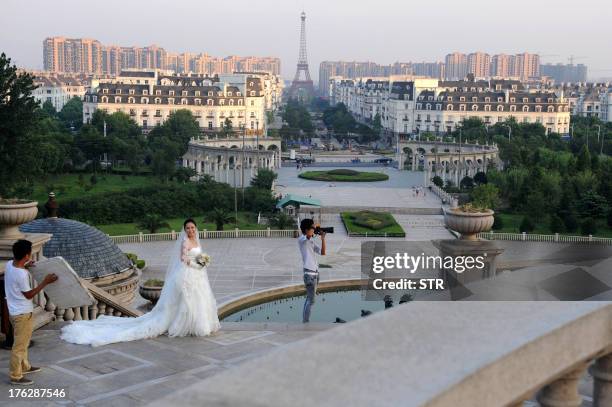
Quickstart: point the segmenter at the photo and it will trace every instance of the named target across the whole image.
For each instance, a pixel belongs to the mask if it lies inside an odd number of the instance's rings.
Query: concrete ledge
[[[370,406],[485,407],[510,405],[524,399],[577,364],[609,351],[612,344],[612,304],[601,302],[459,302],[453,303],[413,302],[351,322],[319,334],[305,341],[283,347],[264,356],[194,385],[159,402],[154,405],[211,406]]]
[[[301,295],[305,295],[305,289],[303,284],[294,284],[271,289],[266,289],[252,293],[246,295],[226,302],[219,305],[218,310],[219,319],[222,319],[243,309],[271,301]],[[336,280],[320,282],[317,286],[317,293],[334,291],[344,289],[350,290],[360,288],[363,284],[367,284],[367,280],[355,279],[347,279],[345,280]]]

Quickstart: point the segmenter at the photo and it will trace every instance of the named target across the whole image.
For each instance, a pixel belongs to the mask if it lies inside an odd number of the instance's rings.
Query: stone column
[[[202,162],[198,160],[197,162],[196,160],[196,174],[199,175],[201,174],[202,167],[201,163]]]
[[[580,407],[582,403],[582,398],[578,392],[578,387],[579,381],[586,369],[588,363],[584,362],[577,366],[562,377],[551,383],[543,388],[538,395],[537,399],[542,407]]]
[[[596,407],[612,406],[612,354],[608,354],[596,360],[595,364],[591,368],[591,373],[594,379],[594,402],[593,406]]]

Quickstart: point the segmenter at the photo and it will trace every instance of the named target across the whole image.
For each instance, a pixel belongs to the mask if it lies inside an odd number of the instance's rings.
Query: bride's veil
[[[182,264],[183,246],[188,237],[183,227],[170,253],[170,257],[166,271],[165,276],[167,281],[176,271],[181,269]],[[196,234],[198,247],[202,248],[199,237],[199,231],[196,225]]]

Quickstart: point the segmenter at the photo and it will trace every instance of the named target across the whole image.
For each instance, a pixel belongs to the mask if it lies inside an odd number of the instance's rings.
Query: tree
[[[225,119],[225,120],[222,127],[222,134],[224,137],[228,137],[232,135],[233,133],[233,128],[231,119],[229,117]]]
[[[46,113],[48,116],[53,117],[57,116],[57,112],[53,104],[50,100],[46,100],[42,105],[42,111]]]
[[[494,222],[492,228],[494,230],[498,230],[498,231],[503,229],[504,225],[503,219],[501,217],[498,213],[495,213],[494,216]]]
[[[552,214],[550,218],[550,221],[549,228],[552,233],[561,233],[565,231],[565,225],[561,217],[556,214]]]
[[[43,171],[32,165],[29,156],[33,148],[31,131],[35,120],[35,115],[38,105],[32,94],[36,87],[33,82],[33,77],[27,73],[17,73],[17,67],[11,64],[11,59],[7,57],[5,53],[0,53],[0,164],[0,197],[13,193],[15,187],[27,182]]]
[[[83,104],[80,98],[75,96],[64,105],[62,109],[58,114],[59,119],[63,122],[66,127],[72,130],[79,130],[83,123]]]
[[[597,233],[597,223],[595,219],[591,218],[587,218],[582,221],[580,227],[582,235],[593,235]]]
[[[179,182],[183,183],[187,183],[190,179],[192,177],[196,175],[195,169],[191,168],[184,167],[180,167],[178,168],[177,168],[174,174],[174,178]]]
[[[439,176],[437,175],[432,178],[432,183],[437,186],[441,188],[444,186],[444,182],[442,178]]]
[[[577,170],[580,171],[591,170],[591,156],[589,151],[586,146],[587,145],[583,145],[578,155],[577,160]]]
[[[295,221],[292,217],[287,214],[283,212],[280,212],[273,217],[272,216],[271,222],[275,227],[281,230],[282,230],[293,225],[295,225]]]
[[[162,217],[158,214],[152,213],[144,215],[138,223],[139,228],[147,230],[151,233],[155,233],[162,228],[170,228],[170,225],[162,219]]]
[[[519,227],[519,230],[522,234],[523,232],[527,233],[531,232],[535,229],[535,225],[533,221],[530,217],[525,216],[522,221]]]
[[[180,109],[171,114],[162,126],[168,129],[172,141],[176,143],[179,147],[178,153],[176,158],[183,155],[187,150],[188,143],[193,138],[199,137],[200,133],[199,125],[190,110]]]
[[[216,231],[222,231],[225,224],[228,224],[236,221],[234,217],[230,215],[226,209],[222,208],[215,208],[209,213],[208,217],[216,226]]]
[[[75,141],[76,146],[81,150],[87,159],[92,161],[92,169],[95,174],[97,165],[103,153],[109,151],[109,145],[108,140],[104,138],[102,134],[92,125],[87,124],[82,127],[80,132]]]
[[[563,219],[565,226],[566,230],[569,232],[575,232],[578,228],[578,221],[575,214],[572,212],[568,212],[564,214]]]
[[[270,190],[274,181],[278,175],[273,171],[269,169],[263,168],[259,168],[255,177],[251,181],[251,186],[264,189]]]
[[[477,185],[486,184],[488,181],[486,173],[482,172],[477,172],[474,176],[473,180]]]
[[[463,189],[472,189],[474,186],[474,182],[472,178],[468,176],[465,176],[460,182],[460,188]]]

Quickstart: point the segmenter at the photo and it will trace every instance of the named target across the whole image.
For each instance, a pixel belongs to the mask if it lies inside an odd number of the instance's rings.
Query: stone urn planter
[[[163,286],[164,280],[146,280],[139,288],[139,294],[145,299],[149,301],[154,304],[159,300]]]
[[[445,210],[445,223],[447,227],[461,234],[461,239],[473,241],[477,240],[477,234],[491,230],[494,222],[494,211],[489,209],[479,210],[470,209],[469,211],[458,207]]]
[[[24,234],[20,231],[18,227],[23,224],[35,219],[38,212],[38,203],[34,201],[14,199],[0,199],[0,239],[20,239],[24,237]]]

